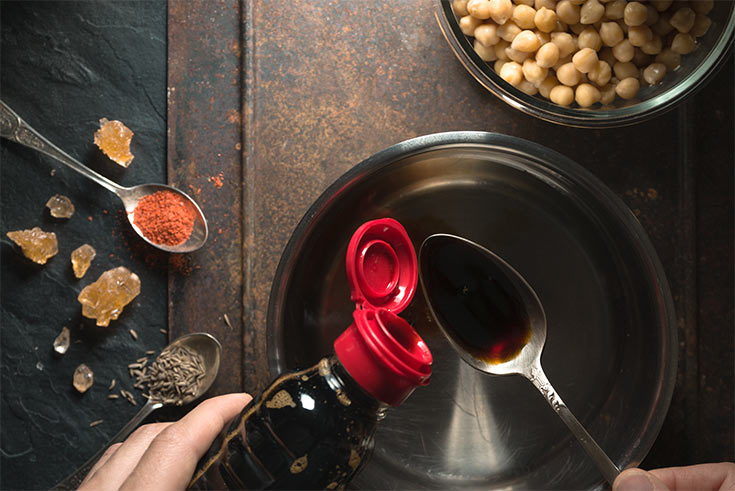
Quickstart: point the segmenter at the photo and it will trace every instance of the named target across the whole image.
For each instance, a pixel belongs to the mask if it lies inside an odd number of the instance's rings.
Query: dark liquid
[[[361,390],[349,376],[335,357],[324,359],[312,368],[282,376],[249,404],[214,443],[199,465],[191,485],[193,489],[285,489],[295,490],[316,489],[343,489],[368,458],[372,448],[373,436],[381,409],[380,404]]]
[[[444,329],[460,347],[479,360],[494,364],[503,363],[517,356],[530,338],[531,332],[527,312],[517,291],[497,266],[479,250],[463,241],[447,237],[438,237],[431,240],[421,251],[421,270],[428,301]]]

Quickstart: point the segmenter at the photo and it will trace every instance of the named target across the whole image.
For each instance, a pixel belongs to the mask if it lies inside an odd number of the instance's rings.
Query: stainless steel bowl
[[[659,115],[671,109],[702,87],[728,58],[732,47],[735,29],[735,3],[730,0],[715,0],[713,10],[708,14],[713,22],[705,36],[697,40],[698,46],[692,53],[682,56],[681,66],[667,75],[661,83],[654,86],[642,87],[636,99],[629,101],[624,101],[618,98],[612,107],[604,109],[594,106],[588,109],[577,107],[564,107],[553,103],[539,96],[529,96],[505,81],[494,71],[493,67],[479,58],[470,41],[462,32],[452,8],[452,0],[435,0],[435,17],[444,36],[452,50],[465,68],[481,85],[513,107],[541,119],[569,126],[584,127],[612,127],[633,124]]]
[[[673,304],[660,262],[636,218],[610,190],[581,166],[546,148],[514,137],[476,132],[454,132],[419,137],[393,146],[363,161],[341,177],[317,200],[298,225],[283,254],[271,292],[267,326],[268,356],[272,374],[310,365],[332,350],[331,343],[351,322],[352,306],[345,274],[345,250],[351,234],[365,221],[390,216],[402,222],[417,248],[429,234],[444,232],[467,237],[496,252],[522,273],[538,294],[548,315],[548,338],[542,361],[548,376],[570,408],[619,467],[640,463],[656,438],[669,404],[676,372],[676,336]],[[352,483],[358,489],[455,489],[466,488],[567,489],[601,487],[602,477],[530,383],[520,377],[493,377],[480,374],[460,360],[431,319],[419,290],[410,307],[401,314],[418,330],[433,352],[435,362],[431,385],[418,389],[401,407],[390,411],[378,431],[373,458]]]

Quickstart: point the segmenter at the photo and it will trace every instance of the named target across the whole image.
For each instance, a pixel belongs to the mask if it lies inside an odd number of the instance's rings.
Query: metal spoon
[[[206,242],[208,234],[207,222],[201,210],[194,200],[185,193],[173,187],[161,184],[147,184],[130,187],[123,187],[90,169],[69,155],[45,138],[21,118],[4,102],[0,100],[0,136],[38,151],[51,157],[89,178],[118,196],[123,203],[129,222],[138,235],[155,247],[168,252],[181,253],[191,252],[198,249]],[[140,198],[164,190],[171,191],[184,198],[190,205],[196,216],[192,233],[184,243],[173,246],[155,243],[149,240],[133,222],[133,213]]]
[[[175,346],[183,346],[201,355],[204,362],[205,374],[195,394],[186,396],[182,400],[182,405],[191,403],[203,395],[210,388],[216,377],[220,366],[221,354],[222,349],[220,343],[212,335],[205,333],[192,333],[181,337],[171,343],[162,351]],[[154,411],[164,406],[166,404],[149,399],[136,415],[116,434],[112,437],[108,443],[80,467],[53,488],[55,490],[76,490],[94,465],[111,445],[123,441],[134,430]]]
[[[476,369],[485,373],[495,375],[505,375],[516,374],[524,376],[535,386],[577,439],[608,482],[612,484],[620,471],[570,411],[552,386],[543,371],[540,360],[546,337],[546,317],[539,299],[531,287],[520,274],[502,259],[478,244],[463,238],[446,234],[438,234],[428,237],[422,244],[419,255],[419,269],[422,286],[430,311],[442,331],[463,360]],[[463,259],[472,254],[480,254],[494,265],[496,270],[511,284],[525,309],[531,328],[530,337],[524,346],[514,357],[495,363],[482,360],[473,355],[464,348],[453,326],[444,324],[440,319],[447,319],[447,315],[441,315],[440,305],[433,304],[427,280],[430,276],[430,257],[440,251],[442,248],[451,248],[451,255],[444,249],[445,257],[452,257],[452,268],[462,263]]]

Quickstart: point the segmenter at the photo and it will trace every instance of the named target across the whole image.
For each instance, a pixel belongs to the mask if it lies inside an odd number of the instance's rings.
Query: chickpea
[[[711,19],[705,15],[700,14],[696,14],[695,22],[692,28],[688,33],[695,37],[700,37],[705,35],[712,23]]]
[[[624,15],[624,9],[627,3],[627,0],[614,0],[605,5],[605,16],[609,20],[616,20],[623,19]]]
[[[601,97],[601,93],[597,88],[590,84],[586,83],[583,83],[576,87],[575,96],[575,100],[579,106],[584,107],[589,107],[599,101]]]
[[[518,5],[525,5],[533,7],[534,3],[534,0],[515,0],[515,3]]]
[[[570,0],[572,4],[577,5],[581,5],[587,0]]]
[[[605,7],[596,0],[587,0],[583,5],[580,10],[580,24],[593,24],[601,20],[605,12]]]
[[[622,61],[624,62],[632,60],[634,53],[634,49],[629,40],[625,39],[612,48],[613,54],[618,61]]]
[[[482,60],[487,62],[494,61],[497,59],[494,48],[486,46],[477,39],[475,39],[473,45],[475,51]]]
[[[511,46],[513,49],[527,53],[532,53],[536,51],[539,47],[539,41],[533,31],[528,30],[524,30],[517,34],[512,41]]]
[[[572,62],[572,54],[567,56],[559,59],[558,62],[551,68],[555,71],[553,72],[558,72],[559,68],[564,65]]]
[[[604,105],[610,105],[614,100],[616,95],[615,88],[615,84],[609,83],[600,89],[601,96],[600,99],[600,103]]]
[[[557,4],[556,8],[556,12],[558,19],[568,24],[574,24],[579,23],[580,17],[580,6],[572,4],[570,0],[562,0]]]
[[[490,5],[489,6],[490,17],[499,25],[505,24],[507,20],[512,16],[513,6],[510,0],[489,0]]]
[[[498,59],[494,64],[493,67],[494,71],[499,74],[504,64],[508,63],[508,61]]]
[[[634,56],[631,61],[638,67],[644,67],[648,65],[654,61],[654,57],[645,53],[639,48],[635,48]]]
[[[545,68],[549,68],[553,66],[557,63],[559,59],[560,51],[557,45],[552,42],[548,42],[540,47],[536,54],[535,58],[538,66]]]
[[[569,33],[563,32],[555,32],[551,34],[551,42],[555,44],[559,49],[559,57],[563,58],[577,50],[576,49],[576,44],[574,38]]]
[[[626,36],[629,30],[629,26],[621,19],[622,20],[617,20],[616,22],[619,26]]]
[[[622,80],[617,84],[615,90],[617,95],[622,98],[628,100],[634,98],[637,94],[640,87],[640,83],[638,79],[634,77],[630,77]]]
[[[536,29],[536,30],[533,31],[539,41],[539,45],[542,46],[547,43],[550,42],[551,38],[550,33],[547,33],[540,31]]]
[[[696,43],[694,39],[690,34],[686,33],[678,33],[674,38],[671,45],[671,50],[679,54],[683,54],[683,55],[691,53],[696,47]]]
[[[475,39],[485,46],[489,47],[493,46],[498,43],[500,39],[497,33],[498,26],[493,23],[480,24],[475,30],[474,35]]]
[[[600,28],[599,35],[603,44],[606,46],[611,47],[616,45],[624,39],[624,33],[622,29],[617,22],[603,22]]]
[[[623,79],[637,76],[638,72],[636,65],[631,62],[618,62],[613,65],[613,70],[616,78],[623,81]]]
[[[502,65],[500,72],[500,77],[510,84],[514,86],[518,86],[523,79],[522,67],[518,62],[510,61]]]
[[[520,90],[526,94],[530,96],[532,96],[538,93],[538,90],[535,85],[530,82],[527,80],[522,80],[520,84],[516,87]]]
[[[680,55],[669,48],[664,48],[655,58],[656,63],[662,63],[666,66],[667,72],[674,71],[680,64],[681,59]]]
[[[574,98],[574,90],[570,87],[563,85],[557,85],[550,90],[549,97],[551,101],[559,105],[564,106],[569,106],[573,102]]]
[[[660,16],[658,11],[651,4],[646,5],[647,12],[647,16],[646,20],[645,25],[650,26],[655,25],[658,21]]]
[[[499,60],[507,61],[510,59],[506,53],[506,48],[510,47],[510,43],[507,42],[501,39],[494,47],[496,55]]]
[[[653,33],[650,27],[644,25],[642,26],[633,26],[629,28],[628,34],[628,38],[631,44],[635,47],[641,47],[647,42],[651,41],[653,38]]]
[[[550,91],[556,86],[560,84],[557,79],[553,74],[549,74],[547,77],[538,87],[539,94],[543,97],[548,99],[550,95]]]
[[[521,33],[522,29],[515,24],[513,21],[508,21],[504,24],[497,27],[497,34],[501,39],[510,43],[514,40],[517,35]]]
[[[641,25],[645,23],[647,18],[647,10],[645,6],[641,3],[633,1],[627,4],[624,10],[624,22],[629,26],[637,26]]]
[[[467,15],[460,18],[459,23],[460,28],[466,36],[473,36],[475,29],[480,25],[482,21],[471,16]]]
[[[505,49],[506,54],[510,60],[515,62],[522,63],[531,56],[531,53],[519,51],[511,47]]]
[[[611,47],[603,47],[598,53],[598,57],[601,61],[605,61],[607,63],[611,66],[615,64],[617,60],[614,56]]]
[[[578,48],[580,49],[589,48],[598,51],[602,46],[603,42],[600,35],[594,27],[590,26],[583,31],[579,34],[578,39]]]
[[[534,21],[536,26],[540,31],[549,33],[553,31],[556,27],[558,18],[556,12],[553,10],[543,7],[535,13]]]
[[[468,0],[454,0],[452,4],[452,8],[456,15],[460,18],[464,16],[469,15],[467,8]]]
[[[536,10],[532,7],[525,5],[515,5],[511,19],[516,25],[523,29],[533,29],[535,26],[534,18],[536,14]]]
[[[587,73],[595,68],[599,61],[596,51],[590,48],[584,48],[573,55],[572,61],[575,68],[582,73]]]
[[[470,15],[476,18],[484,20],[490,18],[490,0],[470,0],[467,4],[467,9]]]
[[[694,2],[691,2],[691,6],[696,13],[701,15],[705,15],[709,13],[712,9],[714,5],[714,0],[698,0]]]
[[[556,75],[559,82],[567,86],[573,87],[577,85],[580,81],[582,74],[577,69],[573,63],[566,63],[558,68],[556,71]]]
[[[640,48],[643,53],[650,55],[655,55],[661,52],[662,48],[662,40],[661,36],[654,35],[652,39],[643,44]]]
[[[663,79],[665,75],[667,70],[665,65],[661,63],[653,63],[644,69],[643,74],[643,78],[648,84],[653,85],[659,83]]]
[[[682,33],[686,33],[690,31],[693,26],[695,22],[696,17],[696,13],[692,9],[685,7],[677,10],[672,16],[669,22],[675,28]]]
[[[534,5],[534,6],[537,11],[541,9],[542,8],[548,8],[546,9],[554,10],[556,5],[556,0],[535,0]]]
[[[612,72],[611,68],[609,64],[603,61],[598,61],[597,66],[591,70],[587,73],[588,79],[598,86],[600,87],[605,86],[609,82],[612,77]]]
[[[523,62],[522,70],[524,76],[527,80],[535,85],[539,85],[545,80],[548,75],[548,68],[540,67],[533,59],[529,58]]]
[[[652,30],[656,35],[664,36],[668,34],[674,30],[674,27],[669,23],[670,15],[668,14],[662,14],[659,19],[657,23],[652,26]]]
[[[651,0],[652,5],[660,12],[664,12],[665,11],[672,5],[673,1],[674,0]]]
[[[587,25],[579,23],[580,24],[574,24],[570,26],[569,25],[569,29],[573,34],[578,35],[582,32],[587,28]]]

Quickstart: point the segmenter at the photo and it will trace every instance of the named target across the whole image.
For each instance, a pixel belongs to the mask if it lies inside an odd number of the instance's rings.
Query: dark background
[[[214,333],[224,344],[223,370],[213,392],[261,390],[270,377],[266,361],[265,313],[274,270],[289,235],[310,204],[342,172],[388,145],[421,134],[452,130],[496,131],[532,140],[563,153],[596,174],[636,213],[661,258],[675,301],[680,349],[675,393],[661,433],[642,466],[647,468],[734,459],[733,201],[734,67],[732,56],[707,86],[671,113],[632,127],[596,131],[564,128],[518,113],[487,92],[464,71],[438,32],[430,0],[363,4],[310,1],[295,6],[284,0],[187,0],[166,2],[0,2],[0,97],[40,132],[87,165],[124,185],[167,181],[193,193],[209,219],[212,234],[206,248],[185,258],[185,266],[145,245],[125,223],[117,197],[45,157],[4,140],[0,145],[2,331],[0,337],[2,364],[0,423],[0,489],[48,488],[101,447],[138,409],[124,402],[105,399],[110,379],[129,381],[125,367],[147,349],[161,348],[168,340],[158,329],[169,328],[173,337],[200,329]],[[81,317],[76,294],[103,271],[123,264],[142,277],[142,293],[109,328],[99,328]],[[100,117],[122,119],[135,133],[132,149],[136,158],[126,171],[104,158],[91,141]],[[42,267],[24,260],[4,232],[36,225],[57,233],[61,252]],[[83,280],[74,280],[67,255],[85,241],[97,248],[98,257]],[[78,208],[70,221],[52,220],[43,205],[54,192],[68,195]],[[80,397],[71,386],[71,372],[82,361],[95,369],[96,385]],[[63,357],[53,356],[51,343],[65,324],[80,341]],[[141,337],[135,343],[126,331],[134,327]],[[95,419],[105,419],[101,426],[87,427]],[[233,329],[222,321],[227,312]],[[338,26],[340,43],[332,43]]]
[[[1,222],[0,229],[1,344],[0,485],[4,490],[49,488],[93,454],[135,414],[145,401],[133,387],[126,367],[150,349],[161,350],[168,338],[158,330],[167,328],[167,257],[141,241],[130,228],[118,197],[54,160],[5,139],[0,145]],[[166,182],[165,144],[166,118],[166,2],[28,2],[0,2],[0,97],[36,130],[78,160],[124,186],[152,182]],[[106,270],[123,265],[141,278],[141,293],[109,327],[96,327],[94,321],[82,317],[77,294]],[[110,161],[92,142],[101,117],[121,120],[135,133],[132,143],[133,161],[127,170]],[[56,233],[60,252],[43,266],[30,262],[6,235],[7,231],[37,227]],[[72,272],[69,253],[86,242],[98,252],[86,276],[77,281]],[[57,193],[69,196],[77,210],[70,220],[52,219],[44,205],[49,197]],[[79,363],[85,363],[94,371],[95,384],[82,395],[72,387],[72,374]],[[70,328],[72,343],[66,355],[56,356],[51,345],[63,326]],[[107,400],[109,383],[117,378],[117,389],[124,388],[136,394],[137,408],[123,399]],[[133,328],[140,337],[135,342],[128,331]],[[89,423],[100,418],[104,422],[90,429]]]

